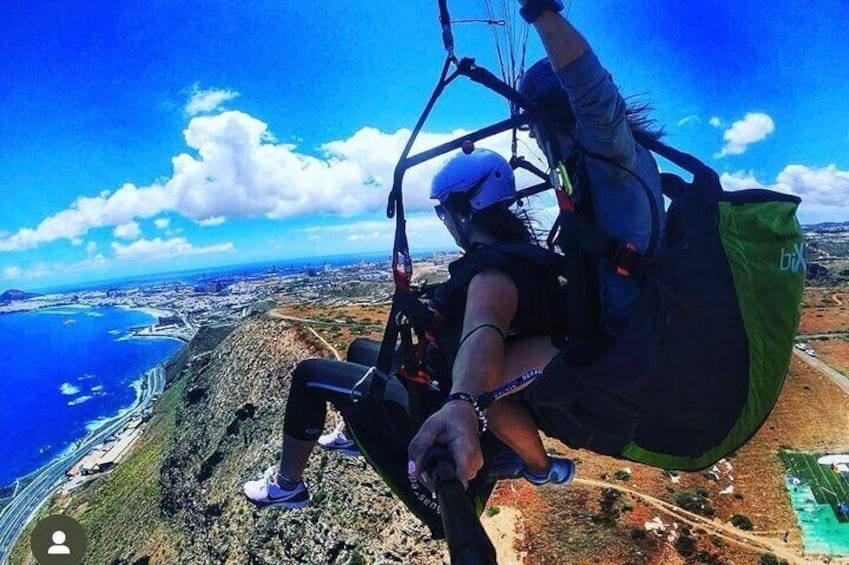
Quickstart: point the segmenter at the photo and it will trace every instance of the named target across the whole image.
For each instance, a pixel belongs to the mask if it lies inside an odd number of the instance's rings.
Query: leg
[[[518,403],[503,399],[494,404],[488,411],[488,421],[494,434],[518,454],[522,458],[530,472],[536,475],[545,475],[550,471],[551,461],[544,449],[536,424],[525,407]],[[560,350],[552,346],[550,337],[544,336],[520,341],[509,346],[505,352],[505,370],[501,380],[506,383],[529,371],[544,367]]]
[[[363,379],[370,369],[362,365],[323,360],[308,360],[299,364],[292,375],[292,383],[286,409],[284,424],[284,436],[281,454],[279,473],[282,477],[291,481],[300,480],[308,461],[309,456],[324,427],[326,416],[326,403],[331,401],[337,410],[343,411],[353,403],[352,395],[355,388],[364,391],[370,390],[370,377],[366,383]]]
[[[363,380],[369,368],[351,363],[312,359],[299,363],[292,375],[292,383],[287,403],[284,425],[284,436],[279,467],[268,469],[262,480],[246,482],[244,492],[250,500],[260,506],[277,505],[291,508],[308,505],[309,497],[301,479],[311,452],[322,430],[326,414],[326,402],[330,401],[341,411],[352,405],[355,393],[370,390],[370,378]]]
[[[351,437],[344,420],[339,420],[333,430],[319,437],[318,446],[329,451],[335,451],[350,456],[357,456],[362,455]],[[350,362],[369,367],[374,366],[378,359],[381,342],[368,338],[357,338],[348,345],[346,360]],[[290,441],[295,441],[292,437]]]
[[[497,437],[520,456],[525,463],[526,468],[535,474],[542,475],[548,472],[550,465],[550,461],[544,449],[536,426],[527,410],[521,405],[508,399],[504,399],[494,404],[488,411],[487,416],[490,428]]]

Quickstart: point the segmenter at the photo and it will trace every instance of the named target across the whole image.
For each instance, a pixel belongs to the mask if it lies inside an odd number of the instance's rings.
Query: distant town
[[[303,303],[331,301],[347,305],[355,296],[357,301],[378,304],[391,300],[393,288],[389,259],[373,260],[355,259],[346,262],[306,264],[298,267],[232,268],[210,273],[186,275],[163,275],[163,281],[134,284],[129,282],[104,285],[99,288],[58,293],[38,294],[12,289],[0,294],[0,314],[20,313],[67,306],[98,308],[114,307],[146,310],[157,320],[149,325],[130,328],[130,334],[140,338],[150,337],[171,338],[188,343],[201,327],[232,325],[254,312],[263,312],[281,301]],[[77,442],[68,453],[9,485],[0,488],[0,560],[29,515],[59,483],[66,493],[110,471],[123,460],[141,435],[153,412],[153,405],[165,389],[166,377],[164,365],[160,365],[147,372],[139,383],[139,394],[133,406]],[[444,273],[446,264],[458,256],[452,253],[437,253],[417,258],[416,267],[420,278],[438,272]]]
[[[342,302],[349,296],[369,296],[376,303],[390,299],[392,277],[387,259],[370,261],[360,259],[344,266],[326,263],[283,269],[271,266],[264,270],[240,274],[202,275],[137,285],[121,284],[103,288],[41,295],[12,289],[0,294],[0,314],[32,311],[69,305],[93,307],[115,307],[146,310],[157,318],[156,323],[132,329],[132,334],[141,337],[169,337],[188,342],[201,326],[233,323],[247,316],[259,306],[284,294],[289,300],[309,302],[333,293]],[[456,254],[436,253],[426,257],[426,264],[443,264],[455,258]]]

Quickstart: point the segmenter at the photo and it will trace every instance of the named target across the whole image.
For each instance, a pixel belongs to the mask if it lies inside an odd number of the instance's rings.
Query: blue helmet
[[[506,159],[494,151],[483,149],[476,149],[469,154],[462,152],[447,160],[433,178],[430,191],[430,198],[444,203],[453,195],[465,195],[473,211],[478,211],[500,202],[513,202],[516,198],[516,189],[515,178],[512,168]]]

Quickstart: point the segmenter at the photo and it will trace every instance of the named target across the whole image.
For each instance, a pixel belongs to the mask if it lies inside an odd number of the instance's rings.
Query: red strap
[[[574,212],[574,204],[572,198],[565,191],[561,190],[556,190],[555,192],[559,208],[561,211],[565,211]]]
[[[616,273],[621,276],[627,277],[630,276],[630,267],[623,265],[620,261],[616,265]],[[634,253],[637,253],[637,249],[635,245],[631,243],[624,243],[623,248],[628,250]],[[621,252],[619,257],[617,259],[621,259]]]

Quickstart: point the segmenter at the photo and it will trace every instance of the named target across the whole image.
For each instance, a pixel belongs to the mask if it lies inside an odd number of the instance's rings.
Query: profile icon
[[[82,561],[87,549],[87,538],[80,524],[69,516],[58,514],[45,517],[37,523],[30,536],[30,545],[33,556],[40,565],[79,565]]]
[[[48,550],[48,555],[70,555],[71,551],[69,547],[65,545],[66,535],[62,530],[57,530],[53,532],[52,537],[53,545]]]

